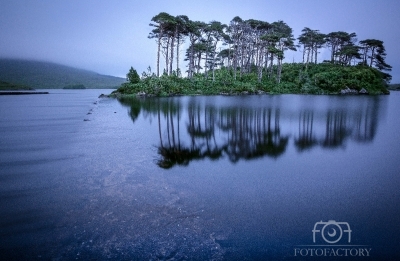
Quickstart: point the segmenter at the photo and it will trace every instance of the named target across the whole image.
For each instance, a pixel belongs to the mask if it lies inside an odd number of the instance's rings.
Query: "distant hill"
[[[6,82],[0,81],[0,90],[33,90],[33,88],[27,86],[15,84],[13,84]]]
[[[89,89],[101,89],[116,88],[126,81],[126,79],[118,77],[97,74],[97,73],[58,64],[47,62],[12,59],[0,59],[0,81],[12,84],[28,86],[37,89],[60,89],[66,86],[83,85]]]
[[[389,85],[388,89],[391,90],[395,90],[400,91],[400,84],[389,84]]]

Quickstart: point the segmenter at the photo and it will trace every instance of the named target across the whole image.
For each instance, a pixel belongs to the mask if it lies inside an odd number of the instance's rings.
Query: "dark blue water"
[[[359,260],[399,259],[400,235],[400,167],[400,117],[400,93],[393,92],[390,96],[359,97],[278,95],[274,96],[196,97],[160,98],[129,100],[100,99],[96,97],[110,90],[54,90],[48,95],[14,96],[0,96],[0,259],[79,260],[300,260],[308,259]]]

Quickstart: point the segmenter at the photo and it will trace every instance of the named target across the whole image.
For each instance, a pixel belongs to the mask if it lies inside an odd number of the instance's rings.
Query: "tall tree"
[[[162,12],[152,18],[151,21],[154,23],[150,23],[150,26],[155,27],[150,33],[148,37],[149,39],[155,38],[157,42],[158,47],[157,48],[157,76],[161,75],[160,74],[160,55],[161,51],[162,39],[166,36],[166,32],[167,28],[170,24],[170,22],[174,20],[174,17],[165,12]]]
[[[306,27],[302,30],[302,34],[298,37],[299,44],[303,45],[303,65],[305,62],[307,68],[309,62],[313,62],[316,64],[317,62],[318,50],[323,47],[326,41],[325,40],[325,35],[319,32],[319,30],[313,30],[307,27]],[[307,61],[306,59],[307,56]]]
[[[140,82],[140,78],[136,70],[135,70],[132,66],[126,76],[127,81],[128,81],[133,84],[138,83]]]
[[[344,55],[343,51],[341,54],[341,49],[346,46],[350,46],[353,45],[357,41],[355,33],[349,33],[341,31],[336,31],[338,32],[332,32],[326,35],[325,39],[326,41],[327,46],[331,48],[331,63],[338,62],[342,59],[343,59],[342,55]]]
[[[232,57],[233,61],[233,66],[234,78],[236,81],[238,63],[239,53],[239,48],[240,40],[242,36],[243,32],[242,33],[243,21],[238,15],[231,20],[228,28],[227,31],[229,34],[230,39],[231,43],[233,46],[233,53]]]
[[[361,57],[359,51],[359,46],[357,46],[351,43],[348,44],[343,46],[342,46],[340,50],[338,52],[338,56],[339,58],[338,63],[342,65],[351,65],[351,62],[356,59],[361,59]]]
[[[200,40],[202,35],[202,30],[203,30],[205,26],[204,22],[197,21],[193,21],[189,20],[186,24],[187,33],[190,41],[189,49],[187,52],[189,62],[188,69],[188,77],[191,79],[193,76],[195,65],[194,60],[195,50],[195,46],[196,42]]]
[[[189,18],[187,16],[183,15],[178,15],[180,16],[175,17],[176,25],[175,29],[176,47],[176,70],[178,75],[180,74],[179,63],[179,50],[180,46],[184,43],[184,37],[188,35],[188,31],[187,26],[189,22]]]
[[[374,39],[367,39],[359,42],[361,48],[363,53],[362,55],[362,59],[364,64],[369,66],[372,67],[373,65],[380,70],[383,70],[390,71],[392,67],[385,62],[386,55],[386,51],[384,45],[383,46],[383,41]]]
[[[252,19],[245,21],[250,25],[251,29],[251,41],[253,44],[251,48],[252,49],[251,53],[254,57],[250,59],[253,60],[253,64],[257,67],[257,76],[258,82],[261,82],[265,56],[265,51],[267,48],[268,43],[265,37],[269,33],[273,26],[267,22]]]
[[[291,50],[296,51],[293,34],[292,33],[292,28],[288,26],[285,22],[281,21],[276,22],[272,23],[273,29],[277,40],[274,52],[277,58],[278,63],[277,74],[277,82],[280,83],[282,68],[282,64],[284,57],[284,52],[288,50]]]
[[[205,64],[206,72],[205,70],[205,75],[206,79],[208,77],[208,73],[207,68],[211,67],[211,68],[213,72],[213,82],[215,79],[215,61],[217,53],[217,46],[220,41],[224,39],[225,35],[224,28],[225,30],[226,26],[220,22],[216,21],[211,21],[206,27],[205,32],[207,36],[206,40],[207,46],[207,50]],[[209,54],[211,57],[211,59],[209,59]]]

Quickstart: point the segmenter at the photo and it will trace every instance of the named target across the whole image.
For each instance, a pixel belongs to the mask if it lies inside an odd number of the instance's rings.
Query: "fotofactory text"
[[[309,245],[299,245],[294,248],[294,256],[299,257],[315,256],[318,257],[350,257],[371,256],[372,248],[366,245],[351,245],[351,239],[352,231],[348,222],[338,222],[334,220],[330,220],[326,222],[320,221],[315,223],[312,230],[313,244]]]

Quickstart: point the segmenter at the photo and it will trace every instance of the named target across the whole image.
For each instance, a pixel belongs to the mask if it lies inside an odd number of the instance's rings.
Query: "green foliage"
[[[336,64],[327,63],[317,64],[309,64],[307,68],[301,63],[282,64],[282,74],[281,81],[279,84],[274,77],[269,78],[265,73],[259,83],[255,69],[252,73],[244,74],[235,80],[233,71],[225,67],[215,70],[214,82],[211,76],[207,77],[203,74],[194,74],[192,79],[179,77],[178,73],[174,72],[169,76],[164,74],[160,77],[154,76],[149,67],[148,72],[143,72],[141,80],[137,83],[124,83],[116,92],[128,95],[170,96],[175,95],[205,95],[222,94],[226,95],[249,94],[255,94],[265,92],[273,94],[336,94],[347,87],[357,90],[365,89],[371,94],[376,94],[387,93],[387,90],[383,73],[373,68],[366,66],[344,66]]]
[[[228,25],[215,21],[208,23],[190,20],[187,16],[175,17],[162,12],[152,18],[151,24],[154,28],[148,38],[156,39],[157,47],[157,77],[150,72],[144,73],[141,80],[130,81],[130,85],[123,85],[118,91],[133,94],[165,96],[172,95],[193,94],[222,94],[226,95],[262,93],[336,94],[347,88],[359,91],[363,89],[372,94],[388,93],[386,84],[392,79],[390,75],[381,71],[391,71],[391,66],[385,63],[386,52],[382,41],[371,39],[360,41],[358,46],[356,34],[339,31],[326,34],[305,27],[298,39],[300,45],[295,45],[292,28],[282,21],[270,23],[254,19],[244,20],[237,16],[232,19]],[[187,71],[187,78],[181,78],[181,73],[172,71],[175,55],[177,68],[179,68],[179,45],[186,39],[190,45],[186,51]],[[303,48],[303,63],[282,64],[286,50],[296,50],[301,44]],[[328,47],[332,53],[330,61],[317,65],[319,49]],[[163,75],[158,78],[160,74],[160,62],[161,46],[164,50],[165,64]],[[227,48],[217,51],[217,47],[220,43]],[[350,66],[359,62],[362,66]]]
[[[135,84],[140,82],[140,78],[136,70],[132,67],[131,67],[127,75],[126,74],[127,79],[131,84]]]

